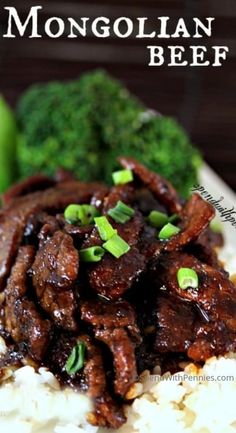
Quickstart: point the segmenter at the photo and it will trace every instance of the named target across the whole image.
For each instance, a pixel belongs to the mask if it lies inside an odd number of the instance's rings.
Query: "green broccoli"
[[[117,167],[115,157],[121,154],[135,157],[152,169],[167,177],[179,190],[184,196],[188,195],[190,186],[196,182],[197,170],[200,159],[198,151],[192,147],[185,133],[174,120],[147,114],[147,109],[118,82],[102,71],[97,71],[83,75],[81,79],[68,83],[51,83],[34,86],[25,93],[19,102],[17,113],[22,134],[18,149],[20,172],[23,177],[39,171],[52,174],[58,166],[62,166],[72,171],[85,181],[93,179],[111,181],[111,171]]]

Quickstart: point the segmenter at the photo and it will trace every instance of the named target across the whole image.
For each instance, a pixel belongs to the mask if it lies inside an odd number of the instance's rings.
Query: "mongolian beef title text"
[[[92,35],[98,38],[104,38],[115,37],[123,39],[130,38],[135,38],[151,40],[159,40],[163,39],[174,40],[178,38],[190,39],[201,41],[202,38],[210,38],[212,35],[212,30],[215,19],[211,17],[201,18],[192,18],[189,28],[184,18],[180,18],[176,20],[173,32],[173,23],[169,16],[161,16],[156,18],[156,26],[151,25],[149,18],[145,17],[134,18],[122,17],[112,20],[107,17],[98,17],[94,19],[87,17],[80,17],[78,20],[71,17],[64,18],[58,17],[52,17],[46,20],[39,31],[39,20],[43,7],[41,6],[34,6],[29,9],[27,17],[22,18],[15,7],[5,7],[3,12],[8,14],[6,31],[1,37],[6,38],[26,37],[33,38],[41,38],[45,36],[52,38],[66,37],[71,39],[82,38]],[[166,64],[170,67],[177,66],[209,66],[218,67],[222,66],[227,57],[229,50],[228,46],[218,45],[212,46],[194,43],[194,45],[186,45],[165,44],[164,46],[155,44],[147,46],[149,56],[148,61],[148,66],[161,66]],[[170,25],[172,29],[170,32]]]

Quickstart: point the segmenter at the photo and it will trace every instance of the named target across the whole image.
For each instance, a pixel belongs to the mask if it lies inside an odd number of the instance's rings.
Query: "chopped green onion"
[[[83,368],[84,364],[85,353],[86,347],[85,343],[82,341],[78,341],[76,345],[73,349],[66,363],[65,367],[66,371],[69,375],[73,375]]]
[[[160,240],[166,240],[170,238],[174,235],[178,234],[180,231],[180,229],[176,226],[170,223],[168,223],[160,231],[158,236]]]
[[[169,221],[170,223],[174,223],[179,220],[179,216],[176,214],[174,214],[169,217]]]
[[[105,249],[111,254],[118,259],[119,258],[123,255],[127,253],[130,249],[130,247],[120,236],[116,234],[105,243],[103,244],[103,248]]]
[[[90,247],[79,251],[79,255],[82,262],[99,262],[102,258],[105,253],[104,249],[102,247],[98,246],[93,246],[95,247]]]
[[[198,289],[199,283],[198,275],[195,270],[194,270],[190,268],[180,268],[177,273],[177,277],[178,283],[180,288],[184,290],[188,288]]]
[[[109,223],[108,219],[104,216],[100,217],[98,217],[94,219],[96,227],[97,227],[99,234],[102,240],[105,241],[109,240],[113,235],[117,234],[117,230],[113,229],[112,225]]]
[[[79,224],[83,226],[86,225],[91,224],[96,216],[100,215],[99,214],[96,208],[92,205],[85,204],[81,205],[77,204],[72,204],[68,206],[67,207],[64,212],[64,216],[67,222],[71,224]]]
[[[167,214],[154,210],[152,211],[151,211],[148,217],[148,220],[149,222],[152,226],[160,229],[161,228],[168,223],[168,218]]]
[[[121,201],[118,201],[115,207],[111,209],[108,211],[108,215],[115,221],[118,223],[124,223],[130,220],[134,215],[135,211],[130,207],[125,204]]]
[[[132,170],[126,169],[118,171],[112,173],[113,180],[115,185],[119,185],[128,183],[133,181],[133,174]]]
[[[211,230],[215,233],[218,234],[222,234],[223,230],[223,227],[221,222],[217,220],[213,219],[215,220],[211,221],[210,226]]]

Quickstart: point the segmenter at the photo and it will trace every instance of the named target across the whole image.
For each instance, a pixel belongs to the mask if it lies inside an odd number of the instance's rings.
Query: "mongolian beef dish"
[[[94,425],[117,428],[126,422],[123,406],[135,397],[134,389],[140,374],[146,369],[152,370],[158,364],[164,371],[176,372],[182,364],[191,361],[201,364],[210,357],[236,350],[236,289],[217,257],[216,247],[221,246],[222,238],[212,232],[209,225],[215,214],[214,208],[195,193],[187,202],[181,199],[170,183],[131,158],[122,157],[118,159],[123,168],[112,174],[114,186],[110,188],[102,184],[77,181],[68,173],[60,169],[55,177],[35,176],[10,189],[3,197],[4,204],[0,212],[0,334],[7,344],[7,353],[0,358],[0,367],[31,365],[37,368],[44,366],[54,373],[62,385],[84,392],[94,400],[94,412],[89,414],[89,422]]]

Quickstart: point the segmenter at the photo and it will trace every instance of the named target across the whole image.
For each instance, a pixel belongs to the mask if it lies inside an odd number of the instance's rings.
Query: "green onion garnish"
[[[100,217],[98,217],[94,219],[96,227],[97,227],[99,234],[102,240],[105,241],[109,240],[113,235],[117,234],[117,230],[113,229],[112,225],[109,223],[108,219],[104,216]]]
[[[124,241],[120,236],[116,234],[105,243],[103,244],[103,248],[106,249],[109,253],[113,255],[114,257],[119,258],[123,255],[127,253],[130,249],[130,248],[129,244]]]
[[[210,227],[213,232],[214,233],[218,234],[222,234],[223,230],[223,227],[221,222],[215,219],[211,221],[210,226]]]
[[[133,174],[132,170],[126,169],[118,171],[112,173],[112,175],[114,184],[117,185],[125,184],[133,181]]]
[[[199,284],[198,273],[197,275],[196,271],[190,268],[180,268],[177,273],[177,277],[178,283],[180,288],[184,290],[188,288],[190,288],[197,289]]]
[[[152,226],[160,229],[161,228],[168,223],[168,215],[164,213],[154,210],[152,211],[151,211],[148,217],[148,220],[149,222]]]
[[[134,215],[135,211],[130,207],[125,204],[121,201],[118,201],[115,207],[111,209],[108,211],[108,215],[115,221],[118,223],[124,223],[130,220]]]
[[[169,221],[170,223],[174,223],[179,220],[179,216],[176,214],[174,214],[169,217]]]
[[[180,231],[180,229],[176,226],[170,223],[168,223],[160,231],[158,236],[160,240],[166,240],[170,238],[174,235],[178,234]]]
[[[83,249],[79,251],[80,260],[83,262],[99,262],[102,258],[105,253],[104,249],[102,247],[98,246],[93,246],[95,247],[91,247]]]
[[[82,341],[78,341],[76,345],[73,349],[66,363],[65,367],[66,371],[69,375],[73,375],[77,373],[79,370],[83,368],[84,364],[85,353],[86,347],[85,343]]]
[[[67,222],[71,224],[79,224],[83,226],[86,225],[91,224],[96,216],[100,215],[99,214],[96,208],[92,205],[85,204],[81,205],[75,204],[71,204],[65,209],[64,214],[64,216]]]

